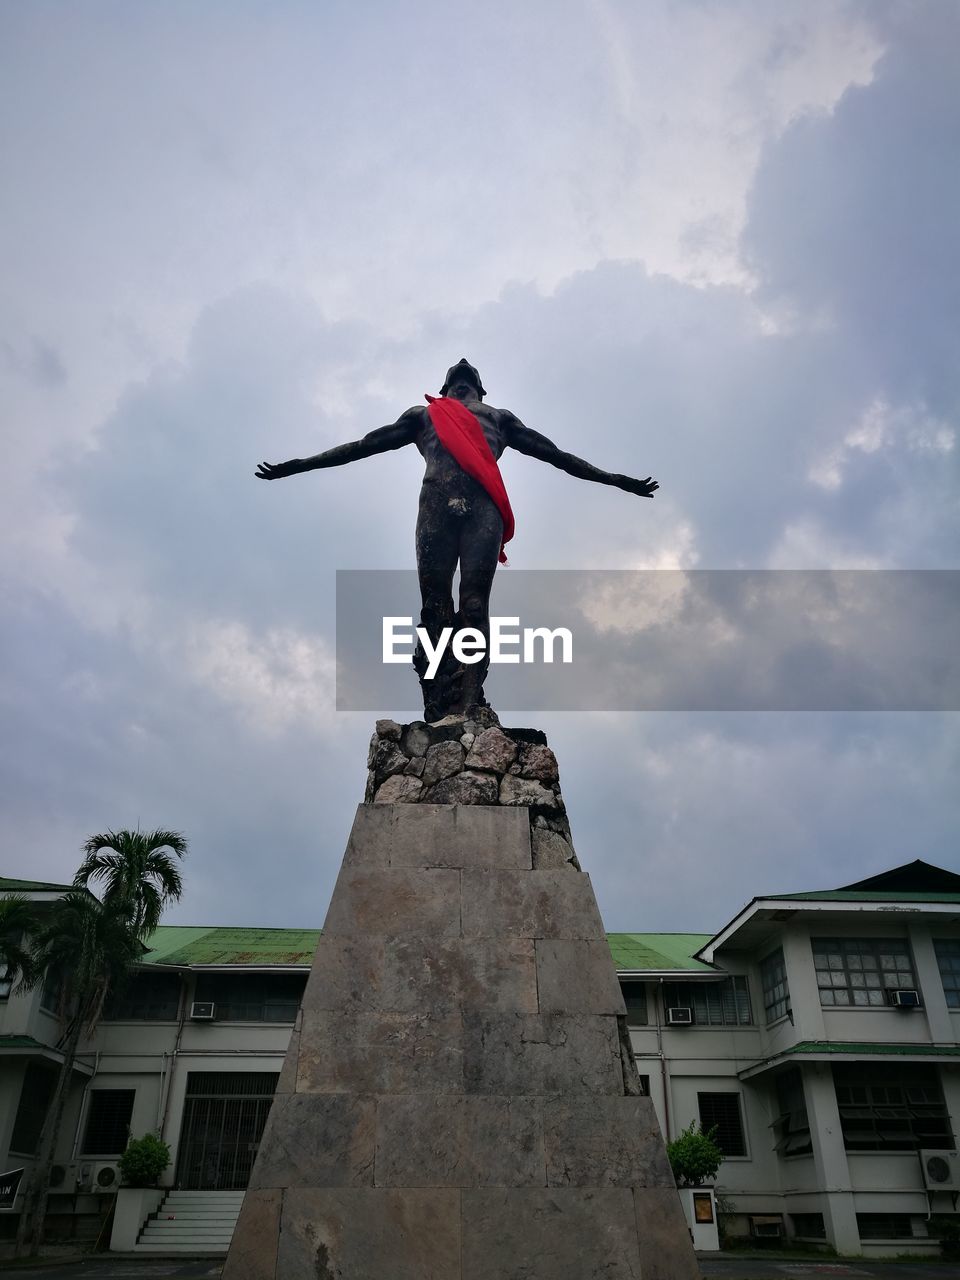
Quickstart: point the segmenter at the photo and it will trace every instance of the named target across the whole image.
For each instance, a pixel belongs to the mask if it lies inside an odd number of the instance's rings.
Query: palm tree
[[[90,888],[92,883],[103,882],[103,904],[127,914],[137,937],[142,940],[157,927],[165,904],[180,898],[182,883],[177,861],[187,853],[187,842],[181,834],[160,829],[149,833],[123,830],[118,832],[109,831],[90,837],[84,844],[85,859],[74,879],[75,886]]]
[[[90,838],[85,845],[86,858],[75,878],[75,887],[56,901],[33,935],[30,986],[56,982],[59,987],[58,1010],[64,1031],[59,1045],[63,1054],[58,1079],[39,1140],[36,1163],[27,1181],[17,1235],[16,1256],[36,1255],[41,1247],[51,1171],[81,1034],[93,1034],[109,993],[131,976],[144,950],[143,939],[156,926],[164,904],[180,897],[181,881],[176,864],[162,850],[169,847],[178,859],[187,852],[184,837],[172,832],[141,833],[123,831]],[[102,902],[85,887],[87,881],[103,879],[106,883]]]
[[[22,894],[11,894],[0,897],[0,982],[6,986],[8,994],[19,981],[29,983],[33,971],[32,958],[29,939],[37,927],[37,922],[33,907],[29,900]]]

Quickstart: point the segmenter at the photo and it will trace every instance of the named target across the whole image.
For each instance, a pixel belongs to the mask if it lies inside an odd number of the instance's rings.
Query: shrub
[[[149,1133],[142,1137],[131,1141],[119,1161],[123,1182],[131,1187],[147,1187],[156,1185],[160,1176],[168,1166],[170,1161],[170,1147],[155,1134]]]
[[[687,1129],[683,1130],[676,1139],[667,1144],[667,1154],[678,1186],[697,1186],[714,1177],[723,1159],[723,1153],[714,1141],[717,1130],[715,1126],[705,1134],[695,1122],[691,1122]]]
[[[951,1258],[960,1256],[960,1215],[934,1215],[929,1219],[928,1228],[931,1236],[939,1239],[942,1256]]]

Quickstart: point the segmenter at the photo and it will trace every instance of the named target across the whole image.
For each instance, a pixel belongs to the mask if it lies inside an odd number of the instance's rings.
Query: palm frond
[[[92,883],[102,889],[103,901],[117,911],[126,914],[136,934],[141,939],[157,927],[164,907],[182,894],[182,882],[178,862],[187,852],[187,840],[179,833],[163,829],[150,832],[111,830],[89,837],[84,845],[85,859],[75,876],[75,884],[86,886]]]
[[[19,984],[29,988],[33,970],[33,957],[31,939],[37,928],[37,920],[32,904],[23,894],[11,894],[0,897],[0,979],[10,984],[9,991]]]

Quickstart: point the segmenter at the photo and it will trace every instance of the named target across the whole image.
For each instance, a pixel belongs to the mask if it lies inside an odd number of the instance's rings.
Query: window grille
[[[41,1132],[57,1080],[57,1070],[49,1064],[38,1062],[28,1062],[25,1071],[9,1151],[27,1155],[36,1155]]]
[[[128,1142],[135,1090],[113,1090],[102,1089],[91,1091],[82,1153],[86,1156],[114,1156],[122,1154]]]
[[[196,1097],[213,1096],[254,1097],[263,1096],[272,1097],[275,1091],[278,1073],[272,1072],[263,1073],[243,1072],[189,1072],[186,1090],[186,1097]]]
[[[809,1153],[812,1149],[810,1129],[800,1068],[792,1068],[777,1076],[775,1081],[778,1115],[774,1122],[775,1136],[775,1148],[780,1155],[797,1155]]]
[[[790,997],[784,955],[781,947],[761,961],[760,972],[766,1021],[768,1025],[791,1012]]]
[[[306,982],[306,974],[235,974],[210,973],[198,975],[194,1000],[214,1003],[217,1021],[245,1021],[291,1023],[295,1021]]]
[[[175,1184],[181,1189],[242,1190],[248,1186],[253,1165],[270,1109],[278,1077],[277,1073],[227,1072],[189,1072],[188,1076]]]
[[[934,939],[934,945],[947,1004],[950,1008],[960,1008],[960,940],[954,939]]]
[[[883,1007],[889,1003],[888,992],[901,988],[916,988],[917,984],[907,941],[899,939],[850,939],[814,938],[812,945],[821,1005],[825,1007],[840,1006]]]
[[[724,1092],[720,1093],[697,1093],[701,1129],[706,1133],[716,1127],[714,1139],[725,1157],[744,1157],[747,1153],[740,1104],[740,1094],[735,1092]]]
[[[833,1073],[845,1147],[848,1151],[867,1150],[915,1150],[927,1147],[954,1149],[955,1143],[936,1068],[922,1064],[861,1063],[834,1063]]]
[[[722,981],[695,983],[672,983],[664,985],[664,997],[665,1007],[691,1007],[694,1024],[707,1026],[718,1025],[736,1026],[753,1024],[748,982],[745,976],[732,976]]]
[[[648,1023],[646,984],[641,981],[625,979],[620,982],[621,990],[627,1010],[627,1021],[629,1026],[644,1026]]]
[[[144,971],[134,975],[130,980],[109,996],[103,1015],[105,1021],[141,1020],[146,1021],[176,1021],[179,1011],[181,982],[178,974]]]

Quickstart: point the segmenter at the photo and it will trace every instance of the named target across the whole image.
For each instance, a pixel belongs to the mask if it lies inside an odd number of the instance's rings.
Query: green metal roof
[[[649,971],[664,971],[679,970],[695,972],[715,972],[711,966],[694,958],[694,953],[705,945],[713,935],[697,933],[612,933],[606,935],[614,962],[618,970]]]
[[[142,963],[189,967],[196,965],[310,965],[320,936],[319,930],[161,925],[148,939]],[[682,934],[614,933],[607,936],[615,966],[621,970],[715,972],[712,967],[693,958],[693,953],[710,939],[708,934]]]
[[[178,966],[209,965],[309,965],[312,961],[320,934],[319,930],[249,928],[237,927],[197,927],[162,925],[146,940],[148,948],[142,963]]]
[[[8,893],[38,891],[66,891],[74,887],[70,885],[21,879],[15,879],[0,877],[0,893]]]
[[[808,901],[892,902],[921,903],[940,902],[960,905],[960,893],[930,892],[892,892],[837,890],[829,890],[787,894],[769,895],[765,900]]]
[[[5,1049],[48,1049],[49,1046],[44,1045],[31,1036],[27,1035],[9,1034],[11,1035],[0,1035],[0,1050]]]
[[[912,1056],[960,1056],[960,1046],[942,1046],[902,1043],[852,1042],[828,1042],[806,1041],[796,1044],[784,1052],[788,1054],[841,1054],[862,1056],[869,1055]]]

